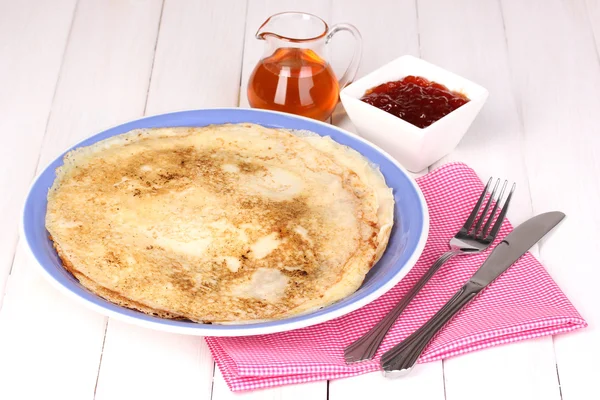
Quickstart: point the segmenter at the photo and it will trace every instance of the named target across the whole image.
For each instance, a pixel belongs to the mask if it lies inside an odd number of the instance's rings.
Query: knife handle
[[[474,297],[484,288],[475,282],[469,281],[432,317],[423,325],[404,340],[394,347],[382,355],[380,364],[384,371],[384,375],[388,377],[400,376],[411,370],[420,355],[431,340],[440,329]]]

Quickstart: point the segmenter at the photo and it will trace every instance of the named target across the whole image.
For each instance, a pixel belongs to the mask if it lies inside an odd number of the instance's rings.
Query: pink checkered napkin
[[[217,338],[207,336],[206,341],[230,389],[237,391],[353,376],[379,370],[379,359],[383,353],[406,337],[429,319],[469,278],[487,257],[491,249],[482,254],[453,258],[441,269],[413,300],[387,335],[374,360],[346,366],[343,356],[343,349],[367,331],[390,310],[393,306],[416,282],[440,255],[448,249],[448,242],[465,220],[483,189],[483,185],[473,170],[461,163],[452,163],[442,167],[417,180],[428,204],[430,215],[430,232],[424,251],[417,263],[403,280],[379,299],[345,316],[314,326],[276,334],[245,337]],[[539,262],[528,252],[452,319],[427,347],[418,362],[429,362],[501,344],[547,335],[562,333],[585,327],[586,323]],[[505,221],[499,234],[500,239],[511,231],[511,225]]]

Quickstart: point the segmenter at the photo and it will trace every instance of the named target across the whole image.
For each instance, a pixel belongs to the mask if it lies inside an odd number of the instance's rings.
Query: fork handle
[[[382,357],[380,363],[385,375],[393,377],[403,375],[413,367],[416,361],[431,340],[435,335],[444,325],[482,290],[483,286],[469,280],[433,317],[432,317],[423,325],[404,340],[381,356]]]
[[[436,261],[410,290],[395,306],[387,315],[364,335],[348,346],[344,351],[344,357],[347,364],[373,358],[385,336],[399,316],[416,295],[439,269],[445,263],[454,256],[461,252],[457,250],[450,250],[441,255]]]

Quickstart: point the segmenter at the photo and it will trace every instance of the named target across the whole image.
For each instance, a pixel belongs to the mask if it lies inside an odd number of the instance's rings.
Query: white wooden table
[[[368,0],[241,1],[177,0],[0,0],[0,239],[0,399],[249,399],[324,399],[381,398],[437,400],[505,399],[600,399],[600,314],[599,265],[592,252],[598,249],[600,233],[600,1],[519,0]],[[62,296],[39,275],[19,243],[17,223],[28,186],[38,169],[78,140],[116,124],[145,115],[192,108],[247,105],[245,90],[247,78],[262,52],[262,44],[253,38],[257,28],[271,14],[285,10],[304,10],[318,15],[330,22],[351,22],[363,34],[364,50],[360,76],[401,55],[412,54],[449,69],[490,89],[490,99],[456,151],[429,169],[453,159],[468,162],[484,179],[491,175],[514,179],[519,186],[508,217],[517,224],[534,214],[555,209],[564,211],[569,218],[555,233],[551,246],[539,245],[533,250],[589,323],[589,328],[567,335],[530,340],[419,366],[403,380],[386,380],[377,373],[344,380],[311,383],[238,394],[230,393],[202,338],[169,334],[138,328],[97,314]],[[351,50],[341,37],[334,42],[333,61],[337,72],[342,70]],[[332,122],[350,130],[354,129],[340,107]]]

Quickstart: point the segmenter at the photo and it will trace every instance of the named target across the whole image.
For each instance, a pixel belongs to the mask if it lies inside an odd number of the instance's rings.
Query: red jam
[[[450,90],[445,86],[421,77],[407,76],[401,80],[388,82],[367,90],[361,100],[408,122],[420,128],[424,128],[470,101],[465,95]]]

